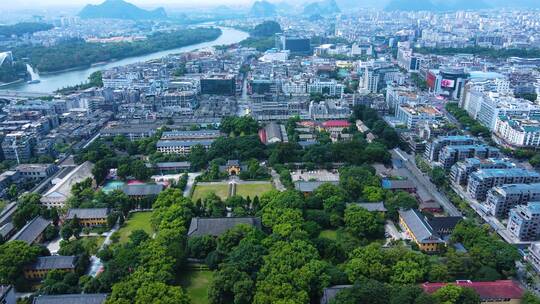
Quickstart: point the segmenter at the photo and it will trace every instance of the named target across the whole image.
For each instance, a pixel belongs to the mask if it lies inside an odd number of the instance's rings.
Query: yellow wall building
[[[75,271],[77,257],[73,256],[47,256],[45,257],[39,257],[35,263],[28,267],[24,268],[24,277],[29,280],[42,280],[46,276],[49,271],[56,270],[60,270],[72,272]]]
[[[445,242],[440,237],[437,233],[433,232],[431,228],[418,211],[410,209],[412,210],[399,210],[399,221],[400,225],[411,238],[413,242],[415,242],[422,251],[427,252],[436,252],[440,250],[441,246],[445,246]]]
[[[89,208],[87,209],[69,209],[65,219],[70,221],[76,217],[80,221],[81,226],[86,227],[103,226],[107,224],[107,219],[110,211],[106,208]]]

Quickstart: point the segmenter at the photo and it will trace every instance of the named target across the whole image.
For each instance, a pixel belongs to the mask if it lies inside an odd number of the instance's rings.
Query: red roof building
[[[329,128],[348,128],[351,124],[346,120],[330,120],[322,123],[322,127],[326,129]]]
[[[467,280],[461,280],[454,283],[425,283],[421,286],[424,292],[431,294],[435,292],[439,289],[449,284],[458,285],[456,286],[471,288],[475,290],[480,297],[482,303],[520,303],[520,299],[523,297],[524,291],[517,282],[510,280],[499,280],[491,282],[474,282]]]
[[[265,144],[267,143],[267,137],[266,132],[264,128],[263,128],[258,131],[258,135],[261,142]]]
[[[296,123],[300,126],[308,128],[315,128],[317,124],[316,123],[315,121],[299,121],[301,122]]]

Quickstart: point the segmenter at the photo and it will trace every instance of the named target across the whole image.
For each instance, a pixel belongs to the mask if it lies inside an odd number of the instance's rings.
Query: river
[[[171,54],[176,54],[213,46],[234,44],[248,38],[249,34],[239,30],[223,27],[219,27],[222,31],[222,35],[215,40],[174,49],[167,50],[139,56],[131,57],[108,63],[103,65],[80,69],[47,74],[43,74],[39,76],[40,83],[29,84],[22,82],[3,87],[1,88],[5,90],[23,92],[32,92],[51,93],[58,89],[79,84],[87,81],[88,76],[95,71],[110,69],[114,67],[152,60],[164,57]]]

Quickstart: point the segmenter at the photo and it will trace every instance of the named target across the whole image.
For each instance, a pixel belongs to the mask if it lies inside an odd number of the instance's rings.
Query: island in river
[[[100,70],[105,70],[120,66],[157,59],[171,54],[175,54],[192,51],[198,49],[215,46],[228,45],[238,43],[249,37],[249,34],[243,31],[224,27],[220,27],[221,35],[214,40],[190,45],[171,49],[164,49],[160,51],[138,56],[134,56],[115,61],[110,62],[104,65],[88,67],[74,70],[52,73],[48,73],[40,75],[40,83],[34,84],[28,84],[24,82],[19,83],[3,87],[2,89],[13,92],[32,92],[51,93],[57,90],[65,87],[77,85],[86,82],[91,74]]]
[[[222,34],[220,28],[209,27],[207,28],[196,28],[184,29],[171,32],[161,32],[155,33],[147,37],[147,39],[141,41],[114,43],[90,43],[80,39],[70,40],[51,47],[37,46],[24,46],[13,49],[12,51],[15,58],[27,58],[32,67],[41,73],[55,72],[74,68],[89,67],[93,64],[103,62],[147,54],[159,51],[181,47],[214,40]]]

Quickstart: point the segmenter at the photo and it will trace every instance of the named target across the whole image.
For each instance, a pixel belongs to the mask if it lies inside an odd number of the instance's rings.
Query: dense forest
[[[99,43],[87,43],[79,39],[64,42],[52,47],[35,46],[31,47],[27,46],[14,49],[13,54],[18,58],[29,58],[30,63],[41,72],[53,72],[73,68],[90,66],[91,64],[101,62],[147,54],[154,52],[176,48],[213,40],[220,36],[222,30],[215,28],[197,28],[181,30],[170,33],[156,33],[150,36],[144,41],[128,43],[103,44]]]
[[[20,36],[26,34],[32,34],[36,32],[49,30],[53,28],[53,26],[49,24],[43,23],[39,23],[25,22],[23,23],[19,23],[12,25],[6,25],[0,26],[0,36],[6,36],[8,37],[13,35]]]
[[[1,66],[0,67],[0,83],[7,83],[12,82],[25,77],[26,69],[26,67],[24,63],[20,62],[17,62],[12,65],[10,64],[5,64]]]
[[[256,38],[250,37],[239,43],[243,46],[246,47],[250,47],[254,48],[258,51],[263,52],[267,50],[275,47],[275,39],[272,37],[266,37]]]

